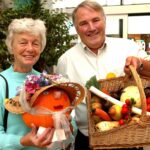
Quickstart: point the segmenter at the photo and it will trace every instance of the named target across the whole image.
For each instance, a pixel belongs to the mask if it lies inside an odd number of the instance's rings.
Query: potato
[[[101,131],[107,131],[119,126],[119,122],[117,121],[102,121],[96,124],[96,128]]]

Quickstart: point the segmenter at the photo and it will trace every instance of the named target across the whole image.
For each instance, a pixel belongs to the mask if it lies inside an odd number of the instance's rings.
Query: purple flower
[[[40,89],[40,87],[47,86],[47,85],[51,85],[53,83],[57,83],[66,82],[66,80],[67,79],[63,78],[63,76],[59,74],[60,75],[49,75],[45,72],[41,73],[43,74],[37,75],[28,75],[26,80],[25,83],[25,91],[29,94],[33,94],[37,91],[36,90]]]

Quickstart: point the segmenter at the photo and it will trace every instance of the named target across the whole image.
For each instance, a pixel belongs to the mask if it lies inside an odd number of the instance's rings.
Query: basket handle
[[[142,107],[141,119],[140,117],[141,121],[146,121],[147,119],[147,114],[146,116],[147,110],[146,112],[147,107],[146,98],[142,83],[141,79],[135,68],[131,65],[129,67],[133,76],[134,79],[139,90],[141,102],[141,109]]]

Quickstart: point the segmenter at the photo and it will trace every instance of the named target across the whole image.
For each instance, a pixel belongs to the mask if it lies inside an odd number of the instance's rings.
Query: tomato
[[[150,104],[150,97],[147,97],[146,100],[147,104]]]

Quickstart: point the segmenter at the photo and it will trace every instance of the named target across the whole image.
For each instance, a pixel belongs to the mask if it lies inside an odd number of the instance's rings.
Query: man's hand
[[[126,58],[125,68],[124,66],[124,71],[127,75],[131,75],[131,70],[130,72],[129,66],[132,65],[137,71],[141,65],[141,63],[142,63],[140,58],[132,56],[129,57]]]

